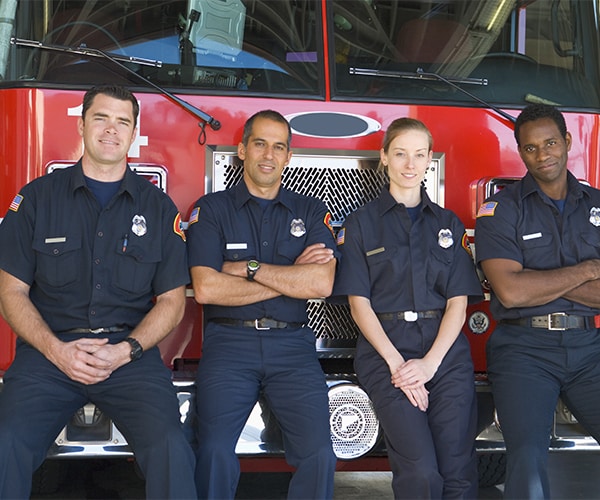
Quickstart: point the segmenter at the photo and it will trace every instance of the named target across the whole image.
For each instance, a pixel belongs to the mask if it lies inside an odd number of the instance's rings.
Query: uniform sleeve
[[[33,283],[35,270],[35,253],[33,249],[33,238],[35,215],[35,200],[34,191],[26,186],[20,193],[16,195],[0,226],[0,268],[24,282],[30,285]]]
[[[371,298],[371,284],[369,278],[369,274],[362,235],[360,229],[360,220],[355,214],[351,214],[348,218],[338,234],[338,248],[340,252],[340,258],[337,270],[333,293],[334,296],[343,296],[354,295]]]
[[[153,281],[153,290],[156,295],[159,295],[173,289],[190,283],[189,271],[187,263],[187,255],[185,237],[181,224],[181,217],[176,207],[169,197],[165,197],[162,204],[163,210],[162,224],[163,224],[162,234],[163,239],[162,244],[162,258],[157,268]]]
[[[486,259],[499,258],[512,260],[523,264],[522,252],[518,244],[516,233],[518,212],[513,203],[505,198],[495,199],[484,202],[479,209],[476,220],[475,233],[475,251],[477,264]]]
[[[190,216],[187,235],[188,257],[188,263],[190,267],[201,266],[209,267],[221,272],[223,262],[223,249],[225,246],[224,236],[219,223],[219,219],[215,214],[219,212],[215,208],[213,203],[205,196],[199,199],[194,206]]]
[[[448,299],[457,296],[467,295],[470,303],[476,303],[483,300],[483,293],[480,280],[477,274],[472,253],[464,226],[455,215],[453,224],[454,228],[453,233],[460,236],[460,241],[456,242],[454,246],[455,255],[453,261],[453,266],[452,271],[449,276],[446,297]]]

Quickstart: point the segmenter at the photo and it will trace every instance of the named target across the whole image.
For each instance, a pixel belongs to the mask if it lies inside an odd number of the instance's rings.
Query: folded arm
[[[225,262],[220,272],[205,266],[194,266],[191,270],[195,298],[199,303],[232,306],[241,306],[255,303],[282,295],[302,299],[325,297],[331,294],[335,271],[335,260],[332,250],[321,244],[315,244],[306,248],[293,264],[287,266],[262,263],[252,282],[247,280],[247,261]]]
[[[562,297],[592,306],[600,305],[600,300],[586,294],[594,294],[596,290],[600,290],[600,284],[596,281],[600,279],[600,260],[596,259],[584,261],[576,265],[550,270],[538,270],[524,269],[519,262],[507,259],[489,259],[481,262],[481,266],[494,292],[505,308],[526,307],[532,307],[545,304]]]

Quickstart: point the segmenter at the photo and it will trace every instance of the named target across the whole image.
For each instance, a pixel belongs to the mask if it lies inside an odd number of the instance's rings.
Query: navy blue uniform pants
[[[93,402],[113,420],[127,440],[146,479],[146,498],[165,499],[188,499],[197,497],[194,482],[194,453],[181,428],[178,401],[170,379],[170,373],[161,360],[158,348],[147,350],[141,359],[127,364],[115,371],[106,381],[93,385],[85,385],[72,380],[59,370],[38,351],[23,342],[18,342],[15,359],[4,378],[5,386],[0,395],[0,498],[23,499],[30,497],[32,474],[44,461],[47,451],[58,434],[74,413],[86,403]],[[125,335],[111,334],[111,341],[116,341]]]
[[[472,499],[477,498],[478,484],[475,446],[477,411],[472,360],[467,339],[461,334],[450,349],[431,381],[426,384],[429,394],[429,407],[425,413],[413,406],[402,391],[391,384],[391,376],[388,365],[361,335],[359,339],[355,366],[360,383],[364,386],[374,406],[385,436],[389,460],[393,475],[392,486],[395,498],[415,499],[420,498],[457,498]],[[392,325],[382,323],[389,337],[405,359],[421,358],[426,354],[437,334],[438,320],[421,320],[414,323]]]
[[[333,482],[336,460],[331,444],[327,389],[325,378],[316,355],[314,334],[309,328],[260,330],[233,327],[210,323],[205,330],[203,350],[197,377],[198,446],[196,475],[199,498],[222,499],[234,499],[239,479],[240,467],[235,448],[244,426],[262,390],[266,400],[281,426],[287,462],[296,469],[289,486],[288,498],[307,499],[325,499],[333,497]]]
[[[556,405],[560,397],[587,431],[598,441],[600,437],[600,335],[598,329],[557,331],[502,324],[498,324],[487,345],[488,372],[496,407],[507,449],[507,472],[504,497],[538,499],[550,497],[547,469],[548,450]]]

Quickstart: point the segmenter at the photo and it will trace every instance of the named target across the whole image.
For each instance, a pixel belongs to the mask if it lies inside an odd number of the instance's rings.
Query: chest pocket
[[[124,252],[121,244],[118,245],[116,257],[112,275],[113,284],[117,287],[128,292],[144,293],[151,290],[151,284],[155,274],[158,264],[161,260],[160,249],[149,246],[145,246],[133,243],[129,245]]]
[[[388,247],[386,246],[384,250],[379,251],[378,249],[371,250],[366,253],[366,260],[370,276],[370,279],[373,284],[385,284],[391,282],[396,282],[403,274],[406,268],[409,264],[407,258],[403,258],[400,254],[398,247],[394,246]]]
[[[527,268],[539,268],[541,262],[547,262],[549,249],[553,248],[553,243],[554,239],[551,233],[546,232],[542,232],[542,236],[528,239],[523,239],[523,235],[519,235],[520,244],[523,254],[523,266]]]
[[[581,247],[581,255],[579,255],[579,259],[582,260],[595,259],[600,258],[600,231],[595,231],[582,234],[581,237],[583,244]]]
[[[63,242],[48,243],[46,238],[41,238],[33,240],[33,248],[36,253],[37,259],[35,278],[36,282],[45,283],[53,287],[61,287],[66,286],[76,281],[81,269],[81,238],[68,236]]]
[[[427,274],[426,283],[429,288],[445,296],[446,287],[450,273],[452,272],[454,257],[454,246],[446,249],[436,246],[430,250],[429,256],[432,257],[427,260]],[[456,241],[453,245],[457,245]]]
[[[279,242],[276,253],[276,260],[275,264],[286,265],[293,264],[298,256],[300,256],[304,249],[306,243],[304,238],[295,238],[290,240]]]

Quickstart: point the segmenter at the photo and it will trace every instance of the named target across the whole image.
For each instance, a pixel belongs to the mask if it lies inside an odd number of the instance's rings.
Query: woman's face
[[[408,189],[419,188],[432,158],[432,152],[429,147],[429,138],[427,134],[420,130],[406,130],[401,132],[391,141],[387,153],[382,149],[380,153],[381,160],[384,165],[387,165],[387,169],[390,180],[390,189]]]

